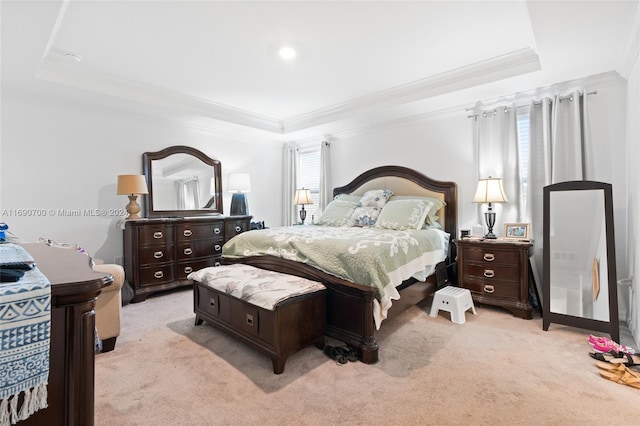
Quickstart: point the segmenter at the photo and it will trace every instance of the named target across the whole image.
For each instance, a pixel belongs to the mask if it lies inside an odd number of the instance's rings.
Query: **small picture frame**
[[[530,224],[526,223],[504,223],[504,238],[509,240],[513,240],[528,241],[530,238]]]

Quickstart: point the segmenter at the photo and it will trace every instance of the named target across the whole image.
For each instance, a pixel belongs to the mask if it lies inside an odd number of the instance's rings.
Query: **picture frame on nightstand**
[[[530,237],[530,224],[526,223],[504,223],[504,239],[508,240],[529,241]]]

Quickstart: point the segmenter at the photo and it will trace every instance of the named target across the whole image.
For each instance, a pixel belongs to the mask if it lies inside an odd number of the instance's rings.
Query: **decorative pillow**
[[[382,208],[393,194],[391,190],[386,189],[384,190],[371,190],[366,192],[360,199],[358,203],[358,207],[375,207]]]
[[[381,210],[379,207],[372,207],[356,207],[351,218],[352,226],[367,227],[374,226],[379,215]]]
[[[354,202],[336,199],[329,203],[321,215],[314,223],[318,225],[335,226],[337,227],[342,226],[350,226],[350,221],[355,208],[356,208],[356,203]]]
[[[414,199],[408,199],[404,200],[393,200],[388,202],[381,211],[376,222],[375,226],[381,228],[397,230],[418,229],[422,228],[425,222],[426,217],[431,208],[433,203],[426,201]]]
[[[360,195],[340,194],[339,194],[334,197],[334,201],[335,200],[349,201],[354,203],[358,203],[362,197]]]
[[[437,198],[433,197],[420,196],[406,195],[393,195],[390,200],[407,200],[405,199],[421,200],[432,203],[432,206],[428,212],[425,222],[426,225],[435,225],[439,223],[438,220],[437,212],[445,206],[446,206],[446,202]]]

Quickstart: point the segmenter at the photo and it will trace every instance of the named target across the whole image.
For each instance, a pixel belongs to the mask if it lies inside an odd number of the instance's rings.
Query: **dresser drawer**
[[[520,268],[511,266],[501,266],[496,264],[486,263],[468,263],[464,265],[463,275],[466,277],[475,277],[483,279],[494,279],[518,282],[520,277]]]
[[[463,287],[468,289],[475,293],[491,296],[498,298],[507,298],[518,299],[520,296],[520,282],[505,282],[479,279],[474,277],[463,277]]]
[[[139,232],[139,236],[140,244],[143,245],[168,244],[172,244],[174,240],[174,236],[173,231],[174,229],[172,225],[150,225],[140,229]]]
[[[173,245],[162,245],[160,246],[151,246],[141,247],[139,250],[139,258],[140,266],[144,266],[174,261],[174,254],[175,250]]]
[[[220,240],[198,240],[196,241],[177,243],[177,254],[178,260],[194,259],[200,257],[217,256],[221,256],[223,242]]]
[[[140,268],[140,279],[141,277],[140,286],[152,286],[163,283],[169,283],[175,281],[175,266],[172,264],[166,265],[150,267]]]
[[[227,241],[233,237],[237,235],[250,229],[250,222],[247,220],[238,220],[234,221],[227,221],[225,225],[225,238]]]
[[[176,225],[177,241],[187,241],[203,239],[216,239],[223,240],[224,222],[220,221],[220,222],[197,224],[199,223],[188,223]]]
[[[504,250],[489,248],[464,248],[463,255],[465,261],[478,262],[483,262],[493,264],[498,264],[519,265],[519,253],[512,250],[508,251]]]
[[[207,267],[211,267],[219,265],[220,259],[219,257],[209,257],[209,258],[197,260],[198,261],[182,262],[178,262],[177,275],[177,280],[187,280],[187,276],[191,273]]]

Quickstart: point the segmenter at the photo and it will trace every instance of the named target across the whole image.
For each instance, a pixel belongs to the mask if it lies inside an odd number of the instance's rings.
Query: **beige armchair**
[[[98,337],[102,342],[102,352],[108,352],[114,349],[117,337],[120,335],[121,321],[121,291],[124,281],[124,270],[122,266],[115,264],[96,264],[93,269],[99,272],[111,274],[114,279],[113,283],[103,289],[97,300],[95,310],[95,320]]]

